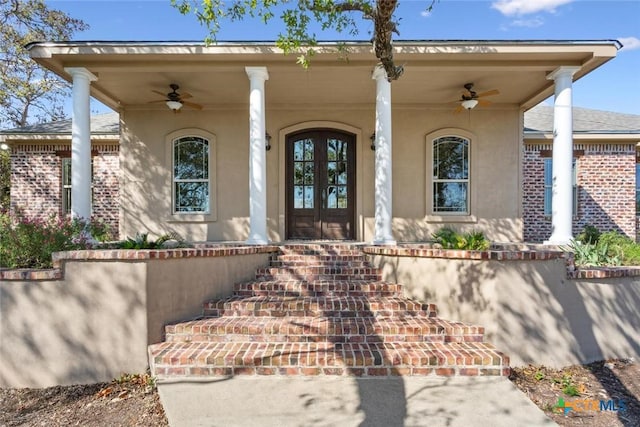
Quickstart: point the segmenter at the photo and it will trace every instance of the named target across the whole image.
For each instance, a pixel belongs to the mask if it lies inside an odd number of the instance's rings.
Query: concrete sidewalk
[[[177,382],[164,382],[159,384],[159,394],[171,427],[220,426],[348,426],[387,427],[398,426],[499,427],[526,426],[531,427],[556,425],[505,377],[461,377],[445,378],[403,377],[381,378],[324,377],[234,377],[222,378],[207,382],[186,380]]]

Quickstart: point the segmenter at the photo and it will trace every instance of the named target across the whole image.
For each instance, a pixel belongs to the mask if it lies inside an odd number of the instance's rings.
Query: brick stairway
[[[256,280],[236,285],[234,295],[228,298],[204,303],[203,318],[166,326],[166,341],[149,347],[149,357],[152,373],[161,379],[180,377],[195,377],[229,375],[343,375],[366,376],[407,375],[509,375],[508,358],[483,340],[484,328],[438,318],[435,306],[403,298],[402,285],[383,282],[379,270],[371,266],[357,246],[345,244],[309,245],[283,245],[279,254],[273,255],[269,267],[257,269]]]

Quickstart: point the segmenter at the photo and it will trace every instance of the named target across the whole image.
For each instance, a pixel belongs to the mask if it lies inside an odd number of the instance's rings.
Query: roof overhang
[[[574,132],[573,137],[574,142],[600,142],[605,141],[608,143],[640,143],[640,134],[636,133],[626,133],[622,132],[618,133],[584,133]],[[552,132],[538,132],[524,131],[524,139],[525,143],[544,142],[553,142],[554,136]]]
[[[315,47],[310,68],[306,70],[296,64],[295,55],[285,56],[273,43],[223,42],[211,45],[189,42],[88,42],[36,42],[27,47],[34,60],[70,82],[71,77],[64,68],[83,67],[99,78],[91,84],[91,95],[115,110],[165,108],[152,90],[167,93],[169,83],[178,83],[183,91],[193,95],[192,101],[213,109],[247,105],[249,81],[245,73],[245,66],[266,66],[269,72],[265,101],[271,106],[299,104],[328,105],[369,105],[375,101],[374,83],[370,76],[377,62],[369,42],[323,43]],[[517,106],[526,110],[553,94],[554,83],[546,77],[560,66],[579,66],[573,80],[580,79],[614,57],[621,44],[613,40],[599,41],[394,41],[394,56],[396,63],[405,65],[405,74],[393,84],[393,103],[437,106],[451,108],[451,103],[459,99],[463,84],[473,82],[478,92],[499,88],[500,94],[491,98],[495,106]]]

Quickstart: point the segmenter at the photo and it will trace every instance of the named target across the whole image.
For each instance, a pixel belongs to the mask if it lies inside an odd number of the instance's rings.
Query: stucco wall
[[[512,366],[534,363],[557,367],[614,357],[638,357],[640,353],[640,339],[637,333],[640,328],[640,280],[636,278],[566,280],[566,263],[562,259],[527,261],[496,261],[374,256],[373,263],[383,268],[383,279],[404,284],[406,296],[438,305],[438,316],[483,326],[488,341],[510,356]]]
[[[230,295],[234,283],[252,278],[256,268],[268,264],[268,253],[238,256],[131,261],[66,261],[64,267],[64,279],[57,281],[0,281],[0,387],[36,387],[108,381],[127,372],[144,372],[148,365],[147,345],[161,340],[165,324],[196,317],[202,313],[202,304],[208,299]]]
[[[186,111],[176,114],[166,111],[128,111],[122,114],[123,123],[120,161],[123,172],[121,183],[121,218],[123,235],[132,235],[138,231],[149,230],[155,233],[174,231],[192,241],[243,240],[248,237],[249,195],[248,108],[232,106],[224,110]],[[394,231],[398,240],[423,240],[445,223],[453,220],[459,227],[482,229],[492,241],[522,241],[522,222],[520,218],[520,199],[519,164],[521,149],[520,114],[517,109],[478,109],[453,115],[453,109],[430,109],[425,106],[395,105],[393,112],[393,199]],[[357,183],[360,194],[357,208],[358,239],[366,241],[373,239],[374,193],[374,152],[370,150],[370,135],[374,132],[375,111],[372,105],[324,105],[320,107],[293,105],[267,106],[267,131],[272,137],[272,148],[267,154],[267,204],[269,235],[275,241],[283,240],[284,137],[282,130],[307,122],[310,127],[319,121],[339,128],[347,127],[358,134]],[[216,136],[216,221],[179,222],[179,218],[171,218],[170,160],[166,147],[166,135],[184,128],[199,128]],[[443,128],[459,129],[473,135],[471,161],[471,218],[429,218],[427,195],[431,185],[426,135]]]

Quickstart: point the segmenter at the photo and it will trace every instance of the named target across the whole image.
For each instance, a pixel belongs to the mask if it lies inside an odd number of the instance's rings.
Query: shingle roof
[[[72,131],[72,123],[71,119],[66,119],[52,122],[35,124],[19,128],[9,129],[0,131],[0,135],[53,135],[57,134],[66,135],[70,135]],[[91,133],[94,135],[119,135],[119,117],[118,113],[113,112],[111,113],[96,114],[91,116]]]
[[[574,133],[630,134],[640,134],[640,115],[627,114],[574,107],[573,111]],[[525,113],[524,121],[525,133],[553,132],[553,106],[538,105]],[[24,127],[0,131],[0,134],[12,135],[43,134],[71,134],[71,119],[38,124]],[[93,115],[91,119],[91,134],[119,134],[119,125],[118,112]]]
[[[573,127],[574,133],[618,134],[640,134],[640,115],[627,114],[573,107]],[[552,106],[538,105],[525,113],[524,120],[525,133],[530,132],[540,133],[541,132],[553,132],[553,121],[554,109]]]

